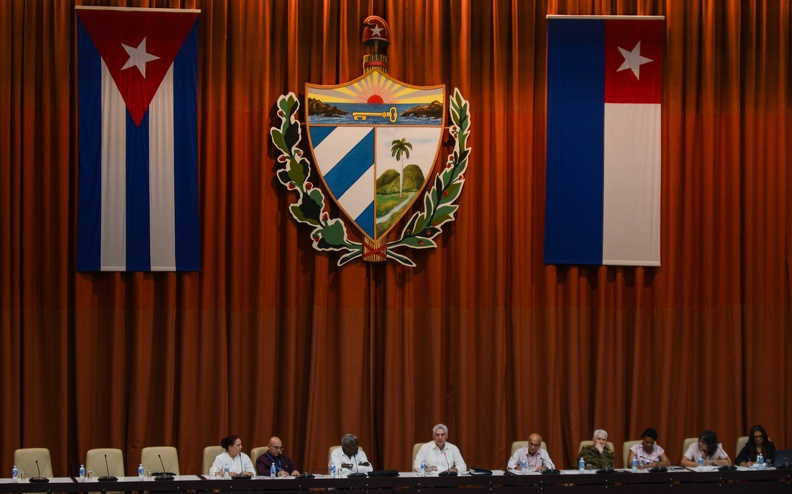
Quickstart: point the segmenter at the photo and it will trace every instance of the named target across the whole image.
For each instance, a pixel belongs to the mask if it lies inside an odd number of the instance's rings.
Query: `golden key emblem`
[[[391,107],[389,111],[383,112],[352,112],[353,120],[360,120],[365,121],[369,117],[379,117],[389,119],[391,123],[395,123],[398,118],[398,112],[396,107]]]

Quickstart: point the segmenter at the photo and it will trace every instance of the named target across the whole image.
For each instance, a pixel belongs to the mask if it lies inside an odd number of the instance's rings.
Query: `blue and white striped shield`
[[[430,177],[439,151],[445,120],[445,86],[412,86],[393,79],[385,73],[375,69],[348,83],[330,86],[306,84],[307,123],[309,142],[317,169],[331,195],[339,207],[364,235],[375,240],[385,236],[416,200]]]

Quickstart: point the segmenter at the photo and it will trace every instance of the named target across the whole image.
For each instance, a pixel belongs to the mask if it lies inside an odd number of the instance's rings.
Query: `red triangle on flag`
[[[77,16],[93,42],[114,80],[136,125],[140,125],[152,99],[195,22],[198,14],[192,10],[187,12],[139,9],[77,9]]]

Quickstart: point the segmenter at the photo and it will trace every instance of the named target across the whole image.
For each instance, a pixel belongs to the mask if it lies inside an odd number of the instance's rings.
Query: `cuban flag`
[[[587,16],[548,16],[547,171],[544,259],[547,264],[587,264],[660,266],[661,123],[661,107],[663,88],[663,58],[665,43],[665,23],[663,17]]]
[[[77,6],[76,10],[78,45],[79,149],[79,190],[77,267],[79,271],[156,271],[199,270],[200,250],[197,166],[196,76],[197,10],[122,8]]]

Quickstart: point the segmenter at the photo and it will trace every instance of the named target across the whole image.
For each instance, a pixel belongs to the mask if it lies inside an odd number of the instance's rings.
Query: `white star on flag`
[[[618,48],[625,60],[617,70],[620,71],[630,69],[636,77],[638,79],[640,79],[640,65],[654,61],[651,59],[640,55],[640,48],[641,42],[639,41],[631,51],[629,51],[621,47]]]
[[[125,63],[121,70],[124,70],[131,67],[137,67],[139,71],[144,78],[146,77],[146,65],[147,63],[160,58],[146,51],[146,39],[145,36],[136,48],[122,43],[122,46],[129,56],[128,60]]]
[[[375,26],[371,28],[371,32],[373,36],[381,36],[382,30],[383,29],[379,26],[375,25]]]

